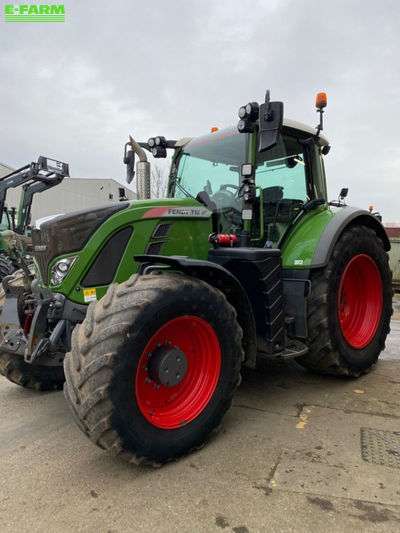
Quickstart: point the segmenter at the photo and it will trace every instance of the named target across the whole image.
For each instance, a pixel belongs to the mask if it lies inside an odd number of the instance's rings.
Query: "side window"
[[[258,205],[256,201],[256,213],[258,209],[258,217],[256,217],[256,224],[259,228],[259,236],[266,242],[267,246],[277,245],[291,221],[297,216],[305,202],[309,200],[307,185],[306,158],[303,145],[299,144],[295,138],[288,136],[281,136],[278,144],[272,149],[257,155],[255,178],[257,187]]]
[[[8,217],[5,209],[3,212],[2,218],[0,224],[0,229],[2,230],[9,229],[10,226]]]

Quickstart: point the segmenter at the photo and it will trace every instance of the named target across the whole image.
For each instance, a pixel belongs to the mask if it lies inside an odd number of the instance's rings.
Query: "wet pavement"
[[[218,533],[279,532],[341,532],[347,529],[363,532],[399,532],[400,526],[400,321],[393,321],[385,352],[372,372],[356,380],[337,379],[315,376],[292,362],[261,363],[258,371],[248,371],[218,434],[200,451],[160,469],[134,467],[113,458],[90,443],[74,424],[61,393],[37,393],[25,390],[0,377],[0,523],[2,532],[97,532],[101,533],[148,532],[214,532]]]

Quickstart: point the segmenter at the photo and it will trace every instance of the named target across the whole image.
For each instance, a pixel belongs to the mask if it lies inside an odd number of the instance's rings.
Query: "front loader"
[[[0,219],[2,223],[0,231],[0,281],[6,276],[11,274],[21,267],[20,263],[21,255],[28,250],[31,240],[27,234],[31,218],[31,208],[34,195],[45,191],[61,183],[65,177],[69,175],[68,165],[40,155],[37,162],[33,162],[13,171],[0,179]],[[8,210],[6,206],[6,199],[7,191],[18,186],[22,186],[18,214],[15,206]]]
[[[163,464],[202,446],[210,434],[218,428],[239,383],[242,364],[256,370],[258,357],[296,359],[300,364],[319,373],[355,377],[372,369],[384,347],[392,310],[391,273],[388,266],[389,240],[379,220],[367,211],[345,205],[343,200],[328,203],[323,158],[331,148],[321,132],[326,97],[320,93],[316,105],[321,117],[316,129],[284,118],[282,102],[271,102],[268,91],[264,103],[251,102],[239,109],[239,124],[204,136],[173,141],[160,136],[138,143],[131,138],[124,151],[128,182],[135,176],[135,157],[139,200],[58,216],[32,232],[37,278],[6,278],[3,283],[5,297],[0,328],[0,371],[12,381],[31,388],[61,388],[65,376],[64,393],[78,426],[95,444],[132,463]],[[150,166],[145,152],[164,158],[170,148],[173,152],[167,199],[149,199]]]

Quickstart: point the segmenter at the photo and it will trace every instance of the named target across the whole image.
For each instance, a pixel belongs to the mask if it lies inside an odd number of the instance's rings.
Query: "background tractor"
[[[69,175],[68,165],[45,157],[40,156],[37,162],[33,162],[10,173],[0,179],[0,281],[5,277],[20,268],[20,256],[28,250],[31,240],[28,232],[31,219],[31,208],[34,195],[45,191],[61,183],[64,178]],[[22,185],[18,212],[15,206],[7,210],[6,203],[6,197],[8,189],[17,187]]]
[[[0,328],[0,368],[3,375],[20,385],[35,388],[60,388],[65,380],[64,394],[80,428],[97,445],[130,462],[160,464],[179,457],[203,445],[209,435],[218,428],[239,383],[241,365],[256,369],[257,357],[294,358],[307,368],[325,374],[355,377],[371,369],[385,345],[392,309],[391,273],[388,266],[389,240],[379,220],[367,211],[345,205],[344,201],[328,203],[323,158],[331,148],[321,132],[326,97],[322,92],[316,100],[321,119],[316,129],[283,118],[283,103],[270,101],[268,91],[263,105],[252,102],[239,108],[239,124],[201,137],[176,141],[157,136],[139,144],[131,138],[124,148],[128,183],[136,172],[139,200],[58,216],[32,232],[37,278],[23,273],[2,281],[5,295]],[[173,152],[167,199],[149,200],[150,168],[146,153],[164,158],[170,148]]]

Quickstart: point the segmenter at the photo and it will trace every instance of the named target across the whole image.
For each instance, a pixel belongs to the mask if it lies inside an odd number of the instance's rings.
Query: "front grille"
[[[43,283],[47,285],[47,276],[48,266],[52,256],[49,243],[49,235],[47,231],[43,231],[35,229],[32,229],[31,233],[32,239],[33,254],[36,261],[38,265]]]

